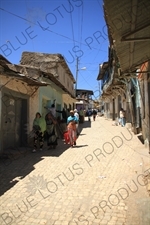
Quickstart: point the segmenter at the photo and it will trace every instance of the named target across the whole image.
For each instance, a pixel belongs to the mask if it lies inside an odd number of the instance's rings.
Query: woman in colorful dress
[[[70,112],[70,115],[67,120],[67,125],[68,133],[70,141],[70,144],[72,148],[74,144],[75,146],[76,144],[77,135],[76,128],[76,124],[78,123],[78,119],[75,115],[74,117],[74,112],[72,109]]]

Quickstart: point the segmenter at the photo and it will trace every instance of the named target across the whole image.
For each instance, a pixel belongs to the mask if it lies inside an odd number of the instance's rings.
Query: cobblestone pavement
[[[55,150],[47,150],[45,145],[45,148],[42,152],[32,153],[30,151],[20,158],[11,161],[5,160],[0,164],[1,174],[0,178],[1,184],[0,190],[1,194],[0,201],[0,225],[10,224],[15,225],[150,225],[150,200],[146,184],[145,177],[150,171],[150,161],[148,151],[142,144],[138,138],[130,132],[127,128],[118,126],[112,126],[112,122],[101,117],[97,117],[96,121],[86,122],[79,126],[83,128],[77,141],[77,145],[73,148],[63,144],[62,140],[59,140],[59,144]]]

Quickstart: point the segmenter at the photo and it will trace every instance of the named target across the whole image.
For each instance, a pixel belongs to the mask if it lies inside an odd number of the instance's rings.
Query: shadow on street
[[[32,153],[32,146],[24,147],[23,148],[9,149],[3,153],[0,157],[0,179],[1,183],[0,188],[0,196],[2,195],[30,173],[35,169],[35,166],[33,166],[42,160],[44,160],[44,157],[58,157],[67,150],[70,149],[70,146],[65,144],[64,143],[62,139],[58,139],[58,146],[54,149],[47,150],[48,148],[45,141],[43,151],[37,151],[36,153]],[[81,133],[84,128],[91,127],[91,123],[87,121],[83,122],[85,123],[79,125],[80,135],[86,135]],[[78,145],[74,146],[74,149],[76,149],[87,146],[84,142],[83,145],[78,146]]]

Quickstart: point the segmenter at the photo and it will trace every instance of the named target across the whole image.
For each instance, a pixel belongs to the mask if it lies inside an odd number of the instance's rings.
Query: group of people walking
[[[55,106],[53,103],[49,111],[45,117],[44,119],[38,111],[33,122],[34,142],[34,147],[33,152],[37,151],[38,140],[39,142],[40,151],[42,151],[45,139],[47,142],[48,149],[55,149],[58,144],[58,130],[59,124],[56,118],[56,112],[62,113],[63,120],[66,124],[67,128],[65,132],[64,130],[63,137],[64,139],[66,144],[70,144],[71,148],[72,147],[76,145],[76,141],[79,134],[79,120],[80,116],[77,110],[77,109],[69,111],[69,116],[68,116],[64,108],[62,111],[55,110]],[[125,112],[123,108],[121,108],[119,117],[119,122],[124,128],[126,121],[125,116]],[[89,108],[88,113],[88,118],[89,122],[91,120],[91,116],[93,116],[93,121],[95,121],[97,113],[96,109],[90,110]]]
[[[58,144],[58,132],[57,128],[59,125],[57,120],[53,109],[55,107],[52,107],[52,111],[50,110],[45,117],[45,118],[41,116],[42,115],[38,112],[36,113],[35,118],[33,122],[34,143],[34,148],[32,152],[36,152],[38,147],[38,141],[39,143],[40,151],[44,150],[43,149],[44,142],[46,139],[47,143],[48,149],[55,149]],[[72,110],[71,109],[70,114],[68,117],[64,116],[66,121],[65,122],[67,126],[67,129],[65,133],[67,132],[68,138],[69,139],[68,142],[72,148],[75,144],[76,146],[76,141],[79,134],[79,115],[76,109],[74,111]],[[65,110],[61,111],[64,112],[64,111]],[[65,134],[64,137],[65,139]]]
[[[95,121],[97,113],[97,110],[95,109],[88,109],[87,113],[88,119],[88,121],[91,121],[91,116],[93,116],[93,121]]]

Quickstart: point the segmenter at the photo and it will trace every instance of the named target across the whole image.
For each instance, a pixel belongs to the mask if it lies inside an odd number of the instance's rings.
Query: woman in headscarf
[[[70,112],[70,115],[67,120],[67,127],[69,136],[70,142],[71,147],[73,147],[73,145],[76,145],[77,134],[76,131],[76,124],[78,123],[78,119],[75,115],[74,117],[74,112],[72,109]]]
[[[38,112],[37,111],[35,118],[33,122],[34,140],[34,148],[32,152],[36,152],[37,150],[37,143],[39,139],[40,149],[41,152],[43,147],[44,141],[44,133],[46,129],[46,123],[44,118],[40,116],[42,115]]]
[[[46,122],[46,132],[47,144],[49,147],[50,150],[52,148],[55,149],[58,143],[57,142],[58,137],[57,133],[56,126],[57,121],[54,118],[51,112],[49,112],[46,116],[45,118]]]

